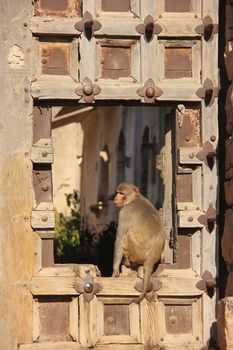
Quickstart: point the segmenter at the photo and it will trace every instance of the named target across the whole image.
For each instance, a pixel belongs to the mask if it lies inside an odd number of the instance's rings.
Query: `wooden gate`
[[[218,139],[217,113],[218,77],[217,52],[218,0],[184,0],[177,2],[169,0],[131,0],[125,1],[95,0],[36,0],[34,4],[34,14],[31,19],[30,28],[34,37],[33,46],[34,56],[31,94],[35,103],[33,114],[33,141],[32,148],[34,203],[31,215],[31,225],[37,237],[37,252],[34,269],[35,273],[30,284],[30,290],[33,296],[32,344],[19,344],[20,350],[99,349],[207,349],[210,344],[214,348],[217,262],[216,255],[216,222],[217,188],[216,151]],[[128,101],[140,104],[152,104],[173,103],[176,109],[173,116],[176,126],[173,153],[176,163],[173,170],[173,182],[167,204],[172,208],[175,220],[166,235],[166,245],[164,263],[160,265],[157,276],[152,278],[153,299],[150,303],[145,299],[139,305],[131,302],[139,293],[134,286],[141,280],[140,276],[112,278],[99,276],[96,267],[92,265],[54,265],[52,260],[54,221],[52,194],[52,173],[53,152],[50,127],[51,111],[50,106],[54,103],[92,103],[109,100]]]

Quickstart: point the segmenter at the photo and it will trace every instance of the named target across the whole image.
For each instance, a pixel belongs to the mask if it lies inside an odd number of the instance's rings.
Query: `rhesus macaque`
[[[138,302],[143,299],[147,291],[147,289],[154,266],[160,259],[164,248],[164,238],[162,221],[160,215],[153,205],[148,199],[141,195],[138,188],[130,182],[123,182],[117,186],[114,201],[115,205],[120,208],[119,219],[114,251],[113,273],[112,276],[119,276],[119,271],[122,260],[126,266],[130,266],[130,264],[143,265],[144,279],[142,294],[134,301]]]

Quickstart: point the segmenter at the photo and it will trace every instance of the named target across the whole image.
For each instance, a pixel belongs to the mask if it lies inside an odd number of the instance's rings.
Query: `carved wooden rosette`
[[[219,91],[218,87],[214,87],[213,82],[209,79],[207,78],[204,83],[202,87],[196,90],[196,95],[201,98],[204,99],[205,103],[206,106],[210,106],[213,105],[214,101],[215,98],[218,97],[218,91]]]
[[[85,102],[88,103],[93,103],[94,99],[94,96],[100,93],[101,92],[101,88],[96,84],[92,84],[92,80],[87,77],[85,77],[82,82],[82,85],[77,87],[75,90],[75,93],[79,96],[83,97]]]
[[[85,277],[84,277],[82,282],[77,282],[74,287],[79,293],[84,295],[84,299],[88,302],[89,302],[93,299],[94,295],[102,290],[102,288],[100,284],[94,281],[94,277],[89,273],[91,272],[87,272]]]
[[[153,40],[154,35],[157,35],[162,32],[162,30],[161,26],[155,23],[154,19],[151,15],[147,15],[149,16],[145,17],[144,22],[136,26],[136,30],[139,34],[143,34],[146,42],[149,42]]]
[[[160,288],[161,290],[162,285],[161,281],[157,278],[156,277],[152,277],[149,284],[148,285],[147,292],[145,298],[149,301],[151,301],[153,296],[154,292],[159,290]],[[135,289],[140,292],[142,292],[143,288],[144,279],[143,281],[142,279],[135,284]]]
[[[207,271],[205,271],[202,276],[202,280],[201,280],[196,283],[196,287],[200,290],[204,290],[211,298],[214,294],[214,289],[217,285],[217,281],[216,278],[214,278],[211,272]]]
[[[163,92],[160,88],[156,87],[154,82],[152,79],[148,79],[145,83],[143,87],[142,87],[137,90],[137,94],[142,97],[144,97],[144,99],[145,103],[154,103],[156,99],[157,98],[163,94]]]
[[[212,203],[211,203],[205,214],[201,215],[198,217],[198,221],[205,226],[208,232],[211,233],[213,231],[216,221],[216,209],[214,208]]]
[[[214,37],[215,36],[213,35],[218,33],[218,24],[214,24],[213,21],[213,19],[208,15],[206,16],[205,16],[203,20],[203,24],[196,27],[195,29],[197,33],[203,35],[205,40],[208,41],[212,41]]]
[[[209,166],[212,170],[214,163],[214,159],[216,158],[217,154],[216,148],[215,150],[213,146],[209,141],[208,141],[204,143],[201,151],[200,151],[196,154],[196,158],[197,158],[200,160],[205,162],[206,166]]]
[[[79,32],[83,32],[86,38],[89,40],[93,37],[93,34],[94,32],[99,30],[102,26],[100,22],[94,19],[93,18],[91,14],[87,11],[86,11],[83,16],[83,20],[77,22],[74,26]]]

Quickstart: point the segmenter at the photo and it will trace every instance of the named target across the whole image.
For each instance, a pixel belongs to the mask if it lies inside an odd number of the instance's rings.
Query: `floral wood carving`
[[[100,22],[94,19],[93,18],[91,14],[87,11],[86,11],[83,16],[83,20],[82,21],[78,21],[74,26],[76,30],[80,31],[78,32],[83,32],[86,38],[90,41],[93,36],[94,32],[99,30],[102,26]]]
[[[142,87],[137,90],[137,94],[142,97],[144,97],[144,101],[147,103],[154,103],[157,97],[161,96],[163,93],[163,91],[157,87],[156,87],[154,82],[152,79],[148,79],[145,83],[143,87]]]
[[[214,289],[217,285],[217,281],[216,278],[214,278],[211,272],[207,271],[206,270],[203,274],[202,279],[196,283],[196,287],[200,290],[203,290],[209,295],[207,296],[212,297],[214,294]]]
[[[158,35],[162,30],[161,26],[156,23],[151,15],[149,15],[144,19],[144,23],[142,23],[136,26],[136,30],[139,34],[143,34],[146,42],[149,42],[153,40],[154,35]]]
[[[212,41],[215,33],[216,35],[218,32],[218,24],[214,24],[213,21],[213,20],[210,16],[206,16],[203,20],[203,24],[196,27],[195,29],[197,33],[203,35],[205,40],[208,41]]]
[[[93,299],[94,295],[102,290],[102,287],[99,283],[95,282],[94,281],[94,277],[90,274],[90,270],[87,270],[86,272],[86,276],[84,277],[82,282],[77,282],[74,287],[79,293],[84,295],[84,299],[88,302],[89,302]]]
[[[202,87],[197,90],[196,91],[196,95],[201,98],[204,99],[205,103],[206,106],[210,106],[214,103],[214,99],[218,96],[218,91],[219,91],[218,87],[214,87],[213,82],[208,78],[204,81],[203,87]]]
[[[150,283],[148,285],[147,292],[145,298],[149,301],[151,301],[153,296],[154,291],[158,291],[162,286],[162,285],[161,281],[157,278],[156,277],[152,277]],[[142,292],[143,288],[143,281],[142,279],[135,284],[135,289],[140,292]]]
[[[210,169],[212,169],[214,164],[214,159],[216,158],[217,154],[216,148],[215,150],[213,146],[209,141],[208,141],[204,143],[202,147],[202,150],[200,151],[196,154],[196,158],[197,158],[200,160],[205,162],[206,166],[209,166]]]
[[[101,88],[96,84],[92,84],[92,80],[87,77],[85,77],[82,82],[82,85],[78,87],[75,89],[75,93],[79,96],[83,97],[85,102],[88,103],[93,103],[94,99],[94,96],[100,93],[101,92]]]
[[[216,209],[214,208],[212,203],[211,203],[208,208],[205,214],[201,215],[198,217],[198,221],[205,226],[208,232],[211,233],[213,231],[216,221]]]

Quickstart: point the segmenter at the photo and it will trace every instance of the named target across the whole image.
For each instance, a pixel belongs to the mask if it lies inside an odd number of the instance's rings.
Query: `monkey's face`
[[[117,191],[114,198],[114,203],[116,206],[117,207],[121,207],[123,206],[125,201],[126,195],[124,192],[118,191]]]
[[[139,194],[139,189],[134,185],[130,183],[126,182],[118,185],[116,189],[116,193],[114,199],[114,203],[116,206],[117,207],[122,207],[133,201]]]

